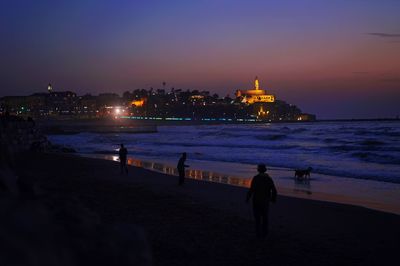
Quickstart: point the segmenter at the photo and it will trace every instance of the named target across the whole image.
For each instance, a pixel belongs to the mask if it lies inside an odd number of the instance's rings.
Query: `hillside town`
[[[234,97],[227,96],[223,97],[205,90],[186,90],[171,88],[167,89],[164,81],[161,88],[139,89],[127,91],[120,95],[113,93],[102,93],[98,95],[77,95],[74,91],[53,89],[52,85],[48,83],[47,92],[41,92],[26,96],[8,96],[0,98],[0,113],[8,113],[12,115],[42,119],[50,118],[57,119],[92,119],[109,117],[120,118],[161,120],[228,121],[315,121],[316,115],[304,113],[295,105],[289,104],[260,88],[257,76],[254,81],[254,87],[247,90],[237,90]]]

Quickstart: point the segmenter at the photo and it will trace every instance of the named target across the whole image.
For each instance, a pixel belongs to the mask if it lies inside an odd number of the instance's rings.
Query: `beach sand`
[[[256,240],[250,205],[245,203],[246,188],[188,179],[183,187],[177,186],[177,177],[130,166],[128,176],[120,176],[118,163],[106,160],[83,158],[77,156],[56,154],[30,154],[20,159],[17,174],[22,179],[35,181],[41,188],[43,194],[77,198],[89,209],[97,214],[105,224],[125,223],[137,225],[143,229],[150,245],[154,264],[159,265],[386,265],[396,264],[399,260],[400,236],[400,216],[354,206],[281,196],[270,209],[270,233],[266,240]]]

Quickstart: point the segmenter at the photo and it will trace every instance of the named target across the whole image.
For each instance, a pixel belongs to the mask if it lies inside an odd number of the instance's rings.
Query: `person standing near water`
[[[177,168],[179,176],[178,184],[181,185],[185,184],[184,183],[185,173],[185,168],[190,166],[186,165],[185,166],[185,162],[187,157],[187,155],[185,151],[180,158],[177,165]]]
[[[246,203],[252,196],[253,202],[253,213],[255,218],[256,226],[256,232],[257,236],[262,238],[267,236],[268,232],[269,203],[270,202],[276,202],[277,192],[273,181],[271,177],[266,173],[267,169],[264,164],[260,164],[257,169],[258,171],[258,175],[254,176],[251,182],[250,188],[247,194]]]
[[[125,149],[124,144],[121,144],[120,147],[119,151],[120,169],[120,174],[123,174],[124,170],[127,175],[128,173],[127,160],[127,156],[128,152],[126,148]]]

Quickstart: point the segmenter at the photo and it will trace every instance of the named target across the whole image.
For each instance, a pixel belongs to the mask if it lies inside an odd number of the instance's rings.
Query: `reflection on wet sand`
[[[247,178],[236,177],[209,171],[198,170],[194,169],[189,169],[191,170],[186,170],[186,178],[188,178],[218,183],[221,183],[245,187],[249,187],[251,180]],[[176,168],[165,164],[159,163],[140,160],[132,158],[128,158],[127,162],[129,166],[130,165],[143,168],[154,171],[163,173],[165,174],[178,176],[178,172]],[[106,155],[102,158],[115,161],[119,161],[118,156]]]
[[[295,178],[294,181],[294,187],[293,192],[296,193],[305,193],[309,195],[313,194],[312,193],[311,188],[311,183],[309,179],[299,180]]]
[[[250,187],[251,179],[249,178],[240,177],[223,174],[211,171],[200,170],[194,169],[187,169],[186,172],[186,178],[211,182],[227,184],[237,186],[246,187]],[[156,162],[145,161],[133,158],[127,158],[127,164],[130,165],[158,172],[170,175],[178,176],[178,172],[176,167]],[[287,188],[289,188],[291,194],[295,194],[312,195],[311,186],[310,180],[300,180],[294,179],[294,183],[290,182],[286,182],[282,183],[281,180],[276,179],[276,182],[278,186],[282,185]],[[95,157],[99,158],[100,157],[108,160],[119,161],[118,156],[110,155],[96,155]]]
[[[343,185],[338,186],[330,183],[327,190],[326,182],[321,182],[320,177],[315,179],[299,180],[295,179],[287,174],[288,168],[281,171],[271,170],[270,173],[274,178],[275,183],[281,195],[292,196],[302,198],[335,202],[339,203],[363,206],[368,208],[400,214],[400,210],[398,206],[398,190],[385,190],[387,194],[383,194],[375,189],[367,192],[363,191],[362,194],[354,194],[356,190],[351,190],[348,192],[343,191]],[[244,187],[250,187],[251,178],[246,178],[217,173],[212,171],[207,171],[192,169],[186,171],[186,177],[193,179]],[[127,164],[170,175],[179,176],[176,167],[161,163],[145,161],[133,158],[128,158]],[[119,161],[118,156],[112,155],[88,154],[81,154],[87,157]],[[378,183],[382,186],[386,183]],[[313,186],[310,185],[313,181]],[[383,198],[387,201],[382,201]],[[342,182],[347,180],[343,179]]]

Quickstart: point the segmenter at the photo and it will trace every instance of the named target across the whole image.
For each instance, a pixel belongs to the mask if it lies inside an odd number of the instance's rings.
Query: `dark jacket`
[[[185,171],[185,167],[188,167],[188,165],[185,165],[186,158],[181,157],[178,162],[177,167],[178,171]]]
[[[261,173],[253,177],[250,188],[247,194],[247,200],[249,200],[252,196],[253,198],[253,203],[256,204],[260,204],[270,202],[268,201],[274,202],[276,201],[277,191],[275,187],[274,183],[272,179],[268,174],[264,173]]]
[[[128,152],[126,148],[124,147],[125,148],[120,148],[119,151],[119,158],[122,160],[126,160]]]

